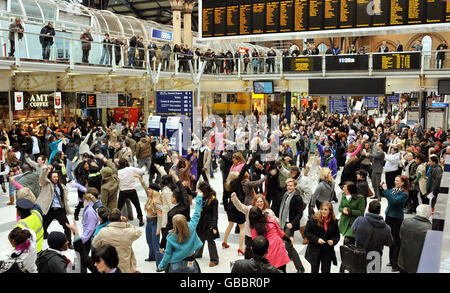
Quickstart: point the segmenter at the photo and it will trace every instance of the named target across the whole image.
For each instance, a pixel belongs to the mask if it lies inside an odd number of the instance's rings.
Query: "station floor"
[[[230,272],[230,263],[239,259],[243,259],[243,256],[238,256],[239,235],[234,233],[234,227],[231,233],[228,242],[230,247],[226,249],[222,249],[221,245],[225,230],[228,224],[227,217],[222,204],[220,204],[218,226],[221,237],[215,241],[219,255],[219,265],[209,268],[209,253],[206,244],[203,254],[203,258],[198,259],[202,272],[209,273],[226,273]],[[9,200],[7,193],[0,193],[0,259],[4,259],[11,253],[12,249],[7,237],[10,231],[16,223],[15,218],[16,213],[15,206],[7,206],[6,204]],[[156,263],[143,261],[148,257],[148,248],[145,236],[145,226],[138,227],[138,221],[136,218],[131,222],[142,231],[142,236],[132,244],[137,260],[137,269],[143,273],[154,273],[156,269]],[[306,250],[306,245],[302,245],[302,239],[301,234],[297,231],[294,236],[294,246],[298,252],[305,268],[306,272],[310,272],[310,266],[304,257]],[[212,187],[216,190],[219,202],[222,202],[222,180],[220,170],[214,174],[215,178],[211,180]],[[77,203],[77,191],[73,188],[69,186],[69,204],[73,212]],[[383,254],[382,269],[383,274],[391,272],[391,268],[386,266],[388,262],[389,248],[385,247]],[[146,200],[145,192],[137,180],[136,183],[137,188],[142,210]],[[332,266],[332,272],[339,272],[340,257],[339,252],[339,247],[343,240],[342,236],[339,244],[335,246],[336,254],[338,261],[338,266]],[[53,221],[49,228],[49,232],[54,231],[64,231],[57,221]],[[287,272],[292,273],[296,272],[292,260],[287,266]],[[75,255],[73,250],[67,250],[66,255],[72,260]],[[382,199],[382,213],[386,208],[387,202],[385,198]],[[82,230],[82,211],[78,223],[80,233]],[[337,218],[339,218],[338,203],[335,203],[334,208]],[[336,190],[339,200],[342,192],[336,184]],[[68,218],[72,224],[73,218],[71,214]],[[48,247],[45,239],[44,241],[44,249]],[[145,175],[144,180],[148,181],[148,175]],[[192,206],[191,216],[194,210]],[[133,211],[135,218],[137,213]],[[340,176],[341,170],[337,176]],[[406,215],[408,218],[412,215]]]

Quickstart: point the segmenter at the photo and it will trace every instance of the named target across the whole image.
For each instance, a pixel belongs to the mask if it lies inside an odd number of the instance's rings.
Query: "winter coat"
[[[115,247],[117,251],[119,259],[119,263],[118,266],[123,273],[134,273],[136,270],[136,260],[134,252],[132,246],[133,242],[141,236],[142,232],[131,224],[123,222],[111,222],[110,224],[101,230],[93,240],[92,245],[95,248],[102,246],[107,244]]]
[[[336,178],[337,176],[337,161],[332,154],[328,157],[326,159],[325,154],[322,145],[318,144],[317,143],[317,147],[322,160],[321,161],[321,167],[327,167],[331,170],[333,178]],[[328,162],[327,164],[324,162]]]
[[[405,192],[401,192],[394,194],[393,193],[393,189],[389,189],[391,190],[385,190],[382,192],[382,196],[386,197],[388,201],[388,205],[386,210],[385,212],[386,216],[388,216],[399,219],[403,219],[404,217],[404,208],[406,204],[408,198],[408,194]]]
[[[18,29],[21,29],[23,31],[18,33],[18,38],[19,40],[22,39],[23,35],[24,29],[21,22],[18,26],[15,22],[14,22],[9,25],[9,40],[15,41],[14,34],[14,33],[18,31]]]
[[[356,242],[357,247],[364,247],[367,240],[370,235],[372,228],[376,229],[373,232],[372,237],[369,241],[367,248],[367,251],[373,251],[382,252],[385,245],[386,246],[390,246],[394,244],[394,240],[392,235],[390,226],[386,224],[386,223],[381,215],[371,213],[367,213],[363,216],[357,217],[352,226],[352,231],[355,236]]]
[[[320,260],[320,256],[325,255],[330,255],[334,265],[337,265],[337,261],[335,253],[334,246],[339,242],[340,236],[337,220],[328,222],[327,225],[328,230],[326,231],[323,227],[319,227],[316,220],[312,219],[307,222],[305,230],[305,235],[309,242],[306,250],[305,257],[307,261],[311,264],[318,264]],[[321,237],[326,243],[322,244],[319,244],[318,241]],[[331,246],[327,243],[328,239],[333,241],[333,245]]]
[[[343,236],[350,237],[355,237],[351,229],[352,226],[357,217],[364,215],[365,207],[365,203],[364,199],[361,195],[357,195],[348,200],[344,193],[341,197],[339,208],[339,212],[341,212],[339,223],[339,228],[340,232]],[[346,206],[349,212],[349,215],[344,215],[343,211]]]
[[[69,263],[67,259],[62,256],[63,255],[53,250],[47,249],[40,254],[37,259],[36,262],[38,273],[66,273],[66,270]]]
[[[91,33],[88,33],[86,32],[81,35],[80,39],[83,40],[82,43],[82,50],[91,50],[91,42],[93,42],[94,41],[92,36]]]
[[[36,171],[28,171],[22,174],[22,176],[16,181],[24,187],[28,187],[33,193],[36,197],[38,197],[40,193],[41,188],[39,184],[40,170]]]
[[[145,136],[140,139],[140,141],[136,144],[136,148],[135,152],[136,156],[137,159],[141,159],[150,158],[152,153],[151,152],[150,138],[147,136]]]
[[[356,183],[357,192],[358,194],[363,196],[364,197],[369,197],[369,190],[370,188],[366,179],[362,180],[357,180]]]
[[[431,181],[428,183],[427,181],[427,186],[430,188],[427,188],[427,193],[433,193],[434,196],[437,197],[439,190],[441,182],[443,172],[442,168],[438,165],[435,165],[437,166],[431,168],[429,175],[428,181]]]
[[[266,217],[267,221],[266,230],[264,237],[266,237],[269,242],[269,246],[268,253],[266,257],[272,265],[278,268],[289,263],[290,259],[288,255],[284,244],[282,240],[285,234],[278,224],[274,219],[270,217]],[[255,239],[258,235],[255,229],[251,229],[252,239]]]
[[[374,153],[370,155],[370,156],[372,160],[372,173],[379,174],[380,174],[383,172],[385,157],[385,153],[382,151],[375,151]]]
[[[267,178],[261,178],[261,179],[254,181],[247,180],[243,180],[241,181],[243,193],[244,193],[244,204],[247,205],[251,205],[254,195],[254,189],[260,186],[266,179]]]
[[[331,202],[333,198],[333,195],[335,191],[335,182],[321,181],[320,181],[314,192],[312,196],[311,203],[314,205],[318,200],[320,203],[325,202]]]
[[[416,273],[422,253],[427,231],[432,229],[432,225],[428,219],[419,216],[415,216],[415,217],[404,220],[400,228],[400,233],[401,245],[398,260],[398,266],[409,273]]]
[[[342,185],[346,182],[349,181],[355,183],[356,183],[357,179],[357,175],[356,173],[360,168],[360,164],[365,157],[361,156],[360,158],[356,160],[346,164],[342,172],[342,173],[340,181],[340,185]]]
[[[303,201],[298,190],[295,190],[289,206],[289,217],[286,219],[287,223],[291,223],[292,225],[292,229],[290,230],[294,231],[299,230],[300,226],[300,221],[303,215]],[[281,199],[279,217],[281,217],[281,208],[284,203],[284,197],[286,196],[287,192],[286,192]],[[284,230],[286,223],[280,223],[280,227]]]
[[[210,241],[216,239],[220,237],[218,228],[217,224],[218,220],[218,199],[214,196],[210,196],[206,202],[206,206],[202,207],[200,219],[196,229],[197,233],[201,240],[206,239]],[[213,228],[218,232],[215,234],[213,234]],[[204,196],[203,201],[206,200]]]
[[[99,196],[100,200],[101,200],[102,204],[110,209],[117,207],[117,196],[119,188],[119,179],[117,175],[117,171],[114,165],[111,161],[107,161],[105,167],[100,171],[102,178],[101,192]]]
[[[425,195],[427,191],[427,178],[426,173],[427,163],[423,162],[425,163],[421,163],[417,168],[417,176],[420,176],[418,182],[418,184],[416,190],[420,191],[421,193],[421,194]]]
[[[53,201],[54,191],[54,186],[48,178],[49,171],[46,167],[41,173],[39,178],[39,182],[41,186],[41,190],[39,195],[35,203],[40,206],[43,212],[43,215],[47,215],[48,212],[51,206]],[[69,193],[66,187],[62,185],[61,195],[63,202],[62,204],[64,205],[66,214],[72,214],[68,203],[68,197]]]
[[[252,259],[238,260],[235,262],[231,270],[231,273],[283,273],[279,270],[269,262],[266,258],[259,256],[255,255]]]
[[[8,259],[0,263],[0,273],[38,273],[36,263],[37,258],[36,243],[36,235],[34,231],[30,229],[26,229],[31,233],[30,241],[30,245],[28,249],[19,251],[15,249]],[[14,268],[14,263],[18,264],[16,268]],[[19,271],[16,270],[19,269]]]
[[[43,27],[40,32],[41,35],[47,35],[48,33],[51,35],[47,36],[39,36],[40,43],[44,46],[48,44],[52,45],[54,42],[53,37],[50,36],[55,36],[55,30],[47,25]]]

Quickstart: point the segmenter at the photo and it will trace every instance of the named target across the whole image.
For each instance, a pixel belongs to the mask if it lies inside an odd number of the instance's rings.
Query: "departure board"
[[[278,32],[279,28],[280,16],[280,1],[271,0],[267,0],[266,5],[266,33],[274,33]]]
[[[227,2],[227,34],[228,36],[237,35],[239,34],[239,0],[231,0]]]
[[[368,9],[367,8],[371,0],[357,0],[357,9],[356,7],[357,13],[357,18],[356,27],[369,27],[371,23],[371,17],[368,13]]]
[[[324,7],[324,29],[337,29],[339,26],[339,17],[340,1],[338,0],[325,0]]]
[[[199,14],[202,18],[202,25],[200,29],[203,38],[250,35],[270,33],[284,33],[344,29],[367,28],[376,32],[376,28],[403,25],[418,25],[450,22],[450,0],[200,0],[202,10]]]
[[[294,31],[304,31],[308,29],[309,9],[309,5],[308,7],[309,1],[307,0],[295,0],[294,5],[295,14]]]
[[[355,27],[355,21],[356,17],[355,10],[356,0],[341,0],[340,3],[340,28],[351,28]]]
[[[410,52],[406,53],[381,54],[373,54],[373,69],[378,70],[389,70],[420,69],[421,57],[420,52]]]
[[[322,71],[322,57],[320,56],[307,56],[303,57],[288,57],[290,62],[289,63],[289,68],[286,68],[286,71],[299,72],[303,72]]]
[[[323,12],[324,0],[310,0],[309,3],[309,30],[321,30],[323,27]]]
[[[265,4],[265,0],[253,0],[252,11],[252,33],[255,34],[261,34],[265,32],[265,20],[266,22],[265,11],[266,6]]]
[[[227,9],[226,11],[226,6],[221,6],[224,5],[222,1],[219,7],[215,7],[214,10],[214,35],[217,36],[224,36],[226,33],[226,15]]]
[[[389,21],[389,13],[388,15],[389,7],[389,2],[386,0],[374,0],[373,12],[374,12],[372,19],[372,25],[375,27],[384,26],[388,25]]]
[[[251,34],[251,25],[252,5],[252,0],[241,0],[240,2],[239,11],[239,15],[240,35],[246,35]]]
[[[420,24],[424,22],[425,18],[425,14],[426,0],[408,0],[408,11],[407,16],[408,14],[407,20],[407,24]]]
[[[280,14],[279,31],[282,32],[291,32],[293,31],[294,21],[294,0],[283,0],[281,1],[280,2]]]
[[[202,12],[202,36],[205,37],[209,37],[214,36],[214,0],[207,0],[203,2],[205,6],[203,7]]]
[[[438,23],[442,21],[443,19],[446,7],[446,2],[439,0],[427,0],[426,3],[426,12],[427,10],[426,21],[428,23]]]
[[[407,12],[407,0],[390,0],[391,5],[390,10],[390,25],[402,25],[406,23],[405,20],[406,20]]]

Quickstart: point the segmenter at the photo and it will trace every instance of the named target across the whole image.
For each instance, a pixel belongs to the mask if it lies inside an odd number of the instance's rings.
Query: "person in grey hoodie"
[[[380,201],[374,200],[369,203],[368,212],[363,216],[358,217],[352,225],[352,232],[354,233],[357,247],[363,247],[368,240],[367,248],[367,252],[375,251],[375,252],[379,253],[379,266],[373,266],[372,269],[375,268],[381,270],[381,266],[382,254],[384,246],[390,246],[394,244],[394,240],[392,235],[390,226],[388,226],[380,214],[381,210],[381,206]],[[380,273],[380,271],[371,271],[374,273]]]

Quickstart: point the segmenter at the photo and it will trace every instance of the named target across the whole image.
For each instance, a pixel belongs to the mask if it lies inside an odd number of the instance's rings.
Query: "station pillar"
[[[195,5],[197,1],[195,0],[185,0],[184,3],[182,13],[183,11],[184,31],[184,44],[185,44],[190,48],[192,48],[192,12]]]
[[[181,14],[185,1],[183,0],[169,0],[169,2],[171,6],[173,14],[173,44],[181,44]]]

